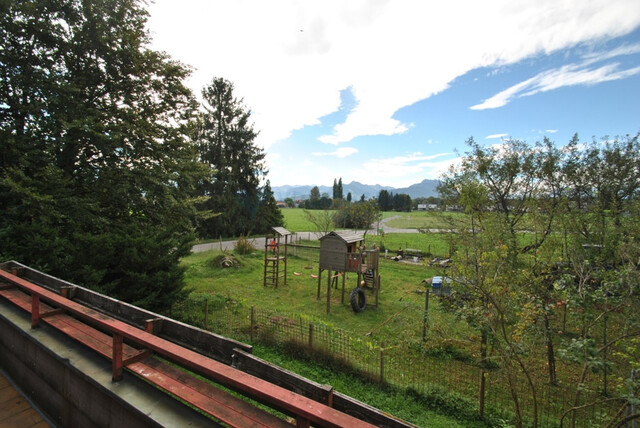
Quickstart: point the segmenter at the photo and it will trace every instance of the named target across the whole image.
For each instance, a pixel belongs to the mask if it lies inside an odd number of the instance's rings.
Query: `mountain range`
[[[366,199],[378,197],[380,190],[386,190],[391,193],[396,194],[408,194],[412,199],[422,197],[438,196],[437,187],[440,181],[431,179],[425,179],[423,181],[404,188],[396,188],[388,186],[363,184],[355,181],[343,185],[343,194],[345,198],[350,191],[353,201],[359,200],[364,193]],[[282,186],[273,186],[272,190],[276,199],[280,201],[290,197],[294,200],[301,200],[308,199],[313,185],[302,185],[298,186],[292,185],[286,185]],[[318,186],[321,195],[326,193],[330,198],[333,193],[333,186]]]

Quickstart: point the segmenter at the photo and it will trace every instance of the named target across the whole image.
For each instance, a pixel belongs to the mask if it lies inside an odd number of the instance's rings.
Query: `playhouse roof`
[[[291,232],[290,232],[286,229],[282,227],[272,227],[272,230],[281,236],[284,236],[291,235]]]
[[[358,233],[346,230],[340,231],[333,231],[324,236],[320,238],[319,237],[320,241],[328,237],[332,236],[336,236],[342,239],[346,243],[348,244],[361,241],[364,239],[363,236]]]

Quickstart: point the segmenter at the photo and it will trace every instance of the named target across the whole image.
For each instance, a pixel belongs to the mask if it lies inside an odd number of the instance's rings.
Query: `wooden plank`
[[[236,427],[274,427],[291,428],[291,424],[219,389],[212,385],[196,378],[190,374],[156,359],[150,359],[142,363],[131,364],[128,369],[138,374],[146,380],[179,397],[203,411],[215,416],[220,422]]]
[[[59,330],[70,337],[84,344],[108,359],[112,359],[112,337],[95,329],[92,327],[68,315],[61,314],[55,316],[49,317],[43,320],[43,321]],[[123,346],[123,360],[134,358],[138,355],[139,351],[125,343]]]
[[[0,403],[4,404],[5,403],[15,399],[20,396],[17,392],[11,385],[7,385],[7,386],[1,389],[0,390]]]
[[[30,295],[17,288],[12,289],[6,289],[0,290],[0,295],[22,309],[30,313],[32,305],[32,299]],[[55,309],[45,303],[41,302],[40,305],[40,317],[47,316],[51,313],[55,313],[60,311],[59,309]]]
[[[42,418],[38,412],[30,407],[20,412],[14,414],[1,421],[2,426],[9,427],[32,427],[37,424],[42,422]]]
[[[24,411],[30,408],[29,403],[22,397],[18,395],[18,396],[6,402],[0,402],[0,426],[5,426],[3,421],[17,413]]]
[[[328,385],[323,385],[312,381],[294,373],[240,350],[236,349],[233,366],[244,372],[251,374],[275,384],[324,404],[330,405],[333,388]]]
[[[22,397],[4,377],[0,375],[0,427],[50,427],[47,423],[43,421],[41,415],[31,407],[24,397]]]
[[[314,401],[310,399],[228,366],[193,351],[151,334],[70,300],[0,269],[0,277],[34,294],[38,294],[44,300],[64,308],[72,314],[90,320],[104,329],[120,334],[125,338],[133,341],[162,355],[215,381],[286,412],[296,414],[299,418],[306,419],[319,426],[334,427],[372,427],[373,425]]]

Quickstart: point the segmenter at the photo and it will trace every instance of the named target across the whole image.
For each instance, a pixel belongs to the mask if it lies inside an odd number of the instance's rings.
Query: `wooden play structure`
[[[288,240],[291,233],[283,227],[273,227],[271,231],[265,236],[264,267],[264,280],[263,285],[277,287],[281,284],[286,285],[287,279],[287,250]]]
[[[366,307],[367,299],[366,294],[370,295],[370,305],[377,306],[380,283],[379,266],[379,251],[375,247],[370,250],[365,248],[363,235],[349,231],[333,231],[320,238],[320,257],[318,279],[317,299],[320,299],[321,292],[322,272],[327,270],[327,313],[330,312],[332,286],[338,289],[338,279],[342,277],[342,292],[341,301],[344,305],[345,293],[346,272],[353,272],[357,274],[356,288],[350,293],[350,302],[354,312],[360,312]]]

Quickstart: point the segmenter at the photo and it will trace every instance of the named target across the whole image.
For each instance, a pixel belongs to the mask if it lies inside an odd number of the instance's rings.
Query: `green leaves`
[[[159,310],[167,308],[183,286],[181,272],[177,265],[179,257],[188,253],[192,239],[190,190],[201,173],[195,165],[195,153],[186,136],[196,105],[192,95],[182,82],[189,70],[159,53],[149,50],[145,24],[147,15],[142,2],[130,0],[99,1],[64,0],[53,2],[10,2],[0,20],[0,33],[5,41],[0,49],[0,149],[0,206],[4,207],[0,225],[7,253],[21,261],[66,279],[108,292],[111,296]]]

